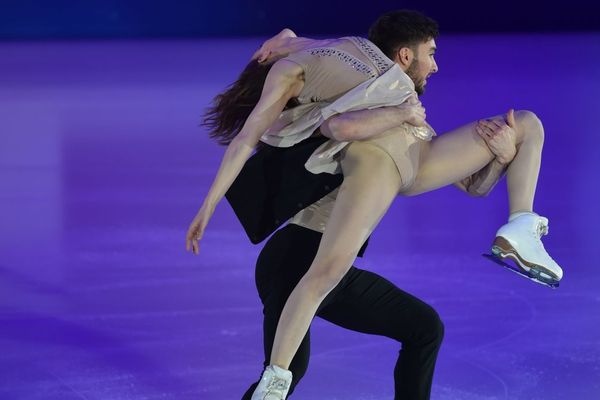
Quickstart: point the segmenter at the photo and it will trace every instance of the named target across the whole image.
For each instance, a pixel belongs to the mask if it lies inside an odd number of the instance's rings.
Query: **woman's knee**
[[[520,137],[519,142],[528,141],[533,141],[543,145],[544,137],[544,130],[542,122],[534,112],[527,110],[519,110],[514,112],[515,121],[517,125],[517,130]]]
[[[350,266],[351,266],[353,260],[347,255],[330,256],[326,259],[317,261],[315,263],[307,273],[303,279],[305,281],[306,289],[310,291],[313,295],[319,298],[323,298],[340,282]]]

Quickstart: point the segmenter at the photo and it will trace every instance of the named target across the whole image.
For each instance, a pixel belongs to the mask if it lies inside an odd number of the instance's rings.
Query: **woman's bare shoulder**
[[[309,48],[328,47],[337,47],[344,43],[346,39],[342,38],[333,38],[329,39],[313,39],[311,44],[310,44]]]

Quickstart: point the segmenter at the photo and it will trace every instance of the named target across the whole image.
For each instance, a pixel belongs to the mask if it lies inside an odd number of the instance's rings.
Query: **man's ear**
[[[406,47],[401,47],[396,53],[396,58],[394,61],[399,64],[407,66],[411,63],[414,56],[413,52],[410,48]]]

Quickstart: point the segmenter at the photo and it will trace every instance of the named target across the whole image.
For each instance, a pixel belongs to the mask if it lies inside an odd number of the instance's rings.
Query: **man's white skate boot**
[[[509,258],[513,260],[519,269],[528,277],[541,283],[555,287],[562,278],[563,272],[561,268],[547,253],[540,238],[548,233],[548,219],[531,212],[524,212],[517,215],[499,229],[496,235],[492,248],[493,255],[501,259]]]
[[[269,365],[264,371],[259,383],[254,392],[250,400],[282,400],[286,399],[292,380],[292,375],[291,371],[286,370],[275,365]]]

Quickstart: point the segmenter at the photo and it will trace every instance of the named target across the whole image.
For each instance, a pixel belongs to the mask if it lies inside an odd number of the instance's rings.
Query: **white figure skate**
[[[270,365],[263,372],[261,379],[250,400],[282,400],[286,399],[292,379],[292,372],[274,365]]]
[[[526,212],[517,216],[501,227],[498,231],[492,247],[492,255],[483,255],[512,271],[541,284],[554,288],[558,287],[563,275],[562,269],[547,253],[540,239],[544,235],[548,234],[548,219],[533,213]],[[503,261],[508,258],[512,260],[515,266]]]

